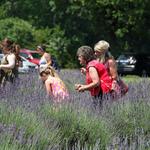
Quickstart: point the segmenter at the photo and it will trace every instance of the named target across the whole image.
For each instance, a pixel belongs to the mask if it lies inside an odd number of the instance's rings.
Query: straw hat
[[[98,43],[96,43],[94,47],[94,51],[96,51],[103,52],[108,50],[110,46],[108,42],[103,40],[99,41]]]

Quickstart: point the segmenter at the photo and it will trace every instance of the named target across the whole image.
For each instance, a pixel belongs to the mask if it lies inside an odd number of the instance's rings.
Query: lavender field
[[[117,101],[113,101],[109,99],[105,99],[102,107],[97,106],[95,109],[93,106],[92,100],[88,92],[82,93],[77,93],[74,89],[74,84],[84,82],[84,77],[80,74],[79,70],[60,70],[60,76],[64,81],[69,89],[70,95],[69,100],[64,102],[61,107],[54,107],[52,100],[46,96],[46,93],[41,81],[40,81],[37,73],[26,74],[20,75],[20,80],[14,85],[7,85],[4,89],[0,89],[0,150],[73,150],[130,150],[146,150],[150,149],[150,78],[128,77],[123,79],[129,84],[129,93]]]

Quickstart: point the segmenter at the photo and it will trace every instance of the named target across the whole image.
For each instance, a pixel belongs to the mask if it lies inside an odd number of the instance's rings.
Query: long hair
[[[58,75],[53,67],[49,65],[50,66],[47,66],[44,70],[40,72],[40,76],[44,75],[42,74],[45,73],[47,75],[52,75],[50,76],[59,78],[59,75]]]
[[[107,51],[99,57],[99,61],[102,63],[104,63],[109,59],[113,59],[114,61],[114,58],[111,53],[110,51],[110,47],[108,50],[109,51]]]
[[[101,52],[101,54],[98,58],[101,63],[105,63],[108,59],[114,59],[114,58],[111,53],[110,50],[110,45],[107,41],[103,40],[101,40],[95,44],[94,49],[96,51]]]
[[[40,72],[40,76],[43,76],[44,72],[46,75],[49,75],[56,78],[60,80],[64,87],[66,88],[66,86],[62,80],[56,72],[54,68],[53,67],[49,65],[44,71]]]
[[[7,38],[5,38],[1,43],[1,47],[3,52],[5,53],[5,52],[9,53],[8,52],[16,54],[16,46],[15,42]],[[7,49],[6,51],[4,50]]]

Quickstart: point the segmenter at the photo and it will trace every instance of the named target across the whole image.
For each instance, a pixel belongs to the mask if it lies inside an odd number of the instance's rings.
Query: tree
[[[15,18],[8,18],[6,19],[1,19],[0,22],[0,40],[2,40],[6,37],[10,38],[11,39],[15,42],[19,43],[22,47],[26,47],[31,46],[34,41],[33,33],[33,29],[32,25],[28,23],[28,22],[21,19]]]
[[[72,66],[72,64],[76,64],[76,49],[82,45],[88,45],[93,47],[96,42],[103,39],[110,43],[113,54],[117,55],[120,53],[127,51],[143,51],[148,52],[149,47],[150,33],[149,27],[150,13],[149,6],[150,8],[150,1],[148,0],[107,0],[0,0],[0,19],[3,19],[7,17],[17,17],[27,21],[34,26],[34,33],[37,32],[34,36],[35,36],[35,43],[33,40],[33,44],[39,43],[39,42],[46,43],[51,47],[51,45],[55,49],[60,49],[57,51],[58,55],[65,54],[66,59],[60,58],[63,65],[68,66]],[[54,43],[58,43],[60,40],[63,48],[56,47]],[[47,37],[51,38],[48,42]],[[62,40],[57,37],[61,36]],[[72,60],[70,61],[66,61],[67,60]]]

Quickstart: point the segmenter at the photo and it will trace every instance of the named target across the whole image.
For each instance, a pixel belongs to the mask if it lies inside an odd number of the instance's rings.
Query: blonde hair
[[[49,75],[56,78],[61,81],[62,85],[66,88],[64,89],[67,89],[66,86],[62,80],[56,72],[54,68],[53,67],[49,65],[46,69],[40,72],[40,76],[43,76],[44,72],[46,75]]]
[[[109,50],[110,46],[108,42],[103,40],[102,40],[98,42],[97,42],[94,47],[94,51],[105,52]]]
[[[94,47],[94,51],[102,52],[103,53],[99,56],[98,60],[102,63],[104,63],[109,59],[114,59],[109,50],[110,49],[110,45],[107,41],[103,40],[102,40],[98,42],[97,42]]]
[[[44,73],[48,75],[52,75],[51,76],[59,78],[59,75],[58,75],[53,67],[49,65],[50,66],[48,66],[45,68],[41,70],[40,75],[41,77],[43,74]]]

